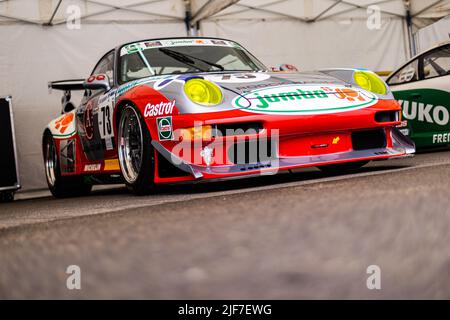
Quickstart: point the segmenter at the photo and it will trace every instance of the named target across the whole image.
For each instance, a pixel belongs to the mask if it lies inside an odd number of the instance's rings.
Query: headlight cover
[[[222,92],[218,86],[211,82],[207,80],[198,78],[194,78],[189,80],[185,82],[184,89],[185,93],[191,101],[200,105],[207,106],[214,106],[220,104],[222,101]]]
[[[362,88],[363,89],[379,95],[386,95],[388,91],[388,90],[384,82],[375,74],[371,72],[367,71],[356,71],[353,76],[356,84]]]

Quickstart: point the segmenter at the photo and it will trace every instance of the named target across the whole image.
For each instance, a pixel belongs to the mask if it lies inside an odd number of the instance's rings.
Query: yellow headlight
[[[387,90],[386,86],[382,80],[375,74],[371,72],[365,71],[356,71],[354,74],[354,78],[357,85],[366,90],[377,94],[384,95],[386,94]]]
[[[219,87],[209,81],[202,79],[196,78],[187,81],[184,86],[184,90],[186,94],[190,99],[192,101],[198,104],[206,106],[212,106],[221,103],[222,99],[222,93]]]

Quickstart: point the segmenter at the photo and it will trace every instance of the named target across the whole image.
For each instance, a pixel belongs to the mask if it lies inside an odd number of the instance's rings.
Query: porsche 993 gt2
[[[51,82],[48,87],[64,91],[62,115],[50,122],[43,135],[43,148],[46,176],[50,190],[56,198],[89,193],[93,184],[124,183],[136,194],[147,194],[158,184],[228,179],[274,173],[295,168],[316,166],[324,170],[347,170],[360,167],[370,161],[408,156],[415,152],[415,145],[396,128],[401,122],[401,109],[386,84],[373,72],[363,69],[330,69],[313,72],[281,73],[271,72],[242,46],[230,40],[209,38],[172,38],[128,43],[111,50],[102,57],[86,80],[68,80]],[[71,100],[72,90],[83,90],[84,95],[78,107]]]

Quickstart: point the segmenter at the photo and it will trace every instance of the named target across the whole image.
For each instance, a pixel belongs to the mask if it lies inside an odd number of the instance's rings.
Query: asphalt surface
[[[292,173],[236,181],[160,188],[157,194],[145,197],[133,197],[124,188],[96,191],[89,197],[59,200],[48,198],[24,200],[9,204],[0,204],[0,298],[151,298],[189,299],[234,298],[276,299],[319,298],[388,298],[450,298],[450,150],[416,155],[408,159],[374,162],[354,173],[331,176],[312,169]],[[81,290],[68,290],[66,286],[66,267],[77,264],[81,269]],[[366,285],[369,265],[378,265],[381,271],[381,290],[369,290]]]

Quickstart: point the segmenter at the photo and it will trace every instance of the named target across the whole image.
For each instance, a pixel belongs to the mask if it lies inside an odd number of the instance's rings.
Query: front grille
[[[231,162],[235,164],[256,164],[267,163],[271,161],[269,160],[275,159],[277,154],[276,149],[276,144],[271,141],[273,140],[264,138],[265,139],[255,139],[235,142],[228,150],[228,157]]]
[[[399,111],[380,111],[382,112],[377,112],[375,115],[375,121],[378,122],[392,122],[399,121]]]
[[[351,134],[353,149],[356,150],[365,150],[370,149],[385,148],[387,145],[385,129],[380,128],[380,129],[367,130],[354,132]]]
[[[213,136],[236,136],[243,135],[256,134],[263,130],[263,124],[260,122],[242,122],[240,123],[229,123],[219,124],[213,125]]]
[[[181,177],[189,176],[190,174],[182,170],[175,166],[171,163],[163,156],[159,153],[158,154],[158,176],[162,178]]]

